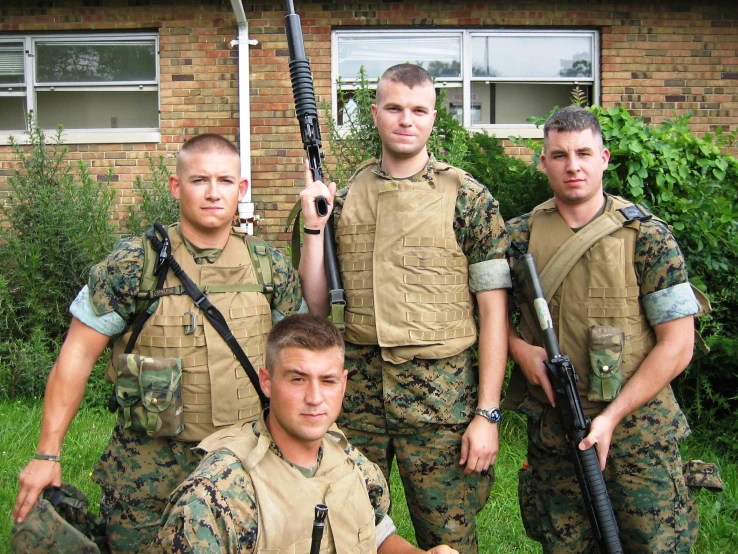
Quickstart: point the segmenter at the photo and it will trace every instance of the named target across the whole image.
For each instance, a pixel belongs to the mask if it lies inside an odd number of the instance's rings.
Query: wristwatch
[[[475,410],[475,415],[479,415],[483,417],[492,423],[498,423],[501,419],[502,414],[499,408],[485,409],[478,407]]]

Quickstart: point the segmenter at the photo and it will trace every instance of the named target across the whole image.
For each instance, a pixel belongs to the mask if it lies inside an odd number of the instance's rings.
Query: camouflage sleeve
[[[380,469],[377,465],[370,461],[357,449],[350,444],[345,452],[356,462],[357,467],[363,476],[369,495],[370,501],[375,511],[375,525],[377,525],[388,515],[390,507],[390,494],[388,485]]]
[[[334,224],[334,229],[337,228],[338,222],[340,218],[343,207],[350,187],[348,186],[337,190],[336,195],[334,199],[333,211],[332,212]]]
[[[506,250],[508,246],[508,240],[503,220],[499,211],[499,204],[486,188],[468,175],[459,190],[455,211],[454,229],[458,243],[464,252],[470,265],[496,259],[504,259]]]
[[[138,291],[143,267],[144,252],[141,237],[127,237],[119,240],[108,257],[90,269],[88,282],[89,296],[90,303],[95,314],[101,316],[114,311],[124,320],[128,322],[135,312],[136,304],[136,295]]]
[[[215,552],[230,554],[242,553],[247,554],[254,551],[257,537],[257,508],[252,484],[237,458],[227,451],[216,451],[203,460],[198,469],[172,493],[159,530],[150,552],[158,554],[173,553],[186,553],[209,554]]]
[[[530,214],[524,214],[524,215],[508,220],[506,224],[506,231],[509,237],[509,241],[507,253],[507,257],[511,265],[521,256],[526,255],[530,238],[530,233],[528,225]]]
[[[641,296],[645,296],[657,291],[663,290],[688,281],[687,272],[684,258],[678,245],[672,234],[664,223],[656,220],[649,220],[641,224],[639,233],[635,243],[634,262],[636,274],[639,280]]]
[[[299,276],[288,257],[280,250],[274,247],[268,246],[271,250],[274,288],[274,292],[271,305],[275,321],[298,312],[306,311],[306,306],[303,306],[303,300]]]

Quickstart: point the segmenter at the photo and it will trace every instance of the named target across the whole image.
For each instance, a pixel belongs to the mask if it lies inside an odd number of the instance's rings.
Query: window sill
[[[100,144],[143,143],[161,143],[161,134],[159,130],[149,129],[116,130],[106,129],[76,130],[62,130],[62,143],[67,144]],[[0,131],[0,145],[9,145],[9,137],[13,136],[18,144],[27,144],[29,140],[28,133]],[[56,130],[43,130],[44,134],[48,137],[55,135]]]

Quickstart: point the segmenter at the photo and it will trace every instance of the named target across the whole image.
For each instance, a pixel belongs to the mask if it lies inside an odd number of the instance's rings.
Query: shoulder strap
[[[263,286],[264,295],[266,296],[271,307],[272,298],[274,291],[272,266],[273,262],[270,249],[265,241],[259,237],[246,235],[245,234],[244,238],[256,275],[258,283]]]
[[[645,207],[631,203],[623,208],[603,213],[583,229],[576,233],[560,247],[540,273],[541,284],[547,301],[549,302],[558,288],[574,266],[579,260],[596,242],[618,230],[624,226],[635,222],[646,221],[652,217],[650,213]]]

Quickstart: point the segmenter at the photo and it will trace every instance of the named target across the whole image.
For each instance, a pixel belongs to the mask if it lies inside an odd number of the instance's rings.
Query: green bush
[[[47,374],[55,358],[69,322],[68,303],[86,282],[89,268],[109,250],[115,238],[110,218],[115,193],[110,184],[110,178],[100,181],[93,177],[84,162],[72,166],[64,160],[67,151],[61,141],[61,128],[53,137],[48,137],[35,125],[30,133],[28,145],[21,145],[11,138],[11,149],[22,166],[9,177],[10,198],[2,212],[9,226],[0,228],[0,320],[0,394],[8,397],[17,395],[38,396],[42,393]]]
[[[179,220],[179,203],[171,194],[169,188],[169,179],[172,173],[167,166],[163,156],[149,157],[149,168],[151,172],[151,183],[147,185],[139,175],[135,178],[133,190],[142,198],[139,203],[129,205],[125,226],[127,233],[134,236],[140,235],[156,221],[166,226]]]

